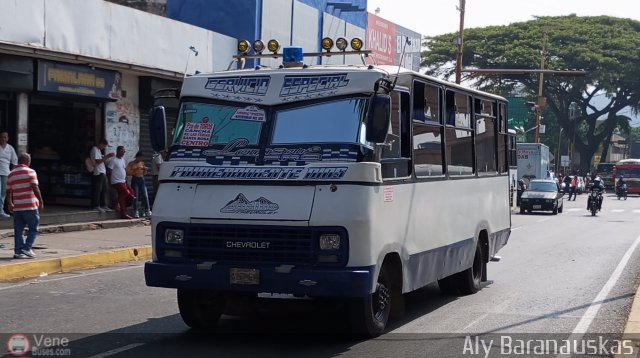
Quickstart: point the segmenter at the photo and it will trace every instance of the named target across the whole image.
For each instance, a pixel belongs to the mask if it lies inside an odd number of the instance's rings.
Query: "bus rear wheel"
[[[475,251],[473,264],[470,268],[442,279],[438,280],[438,284],[442,293],[449,295],[453,295],[459,292],[464,295],[473,294],[477,292],[481,289],[481,283],[485,268],[485,265],[482,250],[480,244],[478,244]]]
[[[389,274],[383,265],[378,278],[375,291],[363,298],[354,299],[349,307],[350,319],[353,330],[357,335],[368,337],[376,337],[382,334],[384,331],[390,315],[392,300],[392,286]]]
[[[208,330],[215,327],[225,308],[226,302],[226,298],[223,294],[214,291],[178,289],[177,297],[180,315],[185,323],[190,327],[196,330]]]

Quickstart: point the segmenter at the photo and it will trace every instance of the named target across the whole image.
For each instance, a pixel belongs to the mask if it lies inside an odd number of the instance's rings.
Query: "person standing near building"
[[[126,198],[130,195],[126,180],[127,173],[126,172],[126,164],[124,158],[125,151],[124,146],[117,146],[116,155],[108,162],[108,166],[111,170],[110,181],[111,185],[118,193],[118,199],[119,213],[123,219],[133,219],[127,212]]]
[[[20,259],[35,258],[36,256],[32,249],[34,243],[37,237],[37,232],[40,218],[39,211],[43,209],[44,205],[39,186],[37,175],[35,171],[29,167],[31,162],[31,156],[27,153],[21,153],[18,157],[18,166],[12,170],[8,176],[7,184],[8,210],[14,214],[14,259]],[[26,241],[24,241],[23,234],[25,227],[29,228]]]
[[[8,142],[9,137],[7,131],[2,131],[0,134],[0,217],[5,218],[10,217],[4,210],[8,175],[13,168],[18,164],[18,159],[15,150]]]
[[[127,174],[131,176],[131,186],[135,193],[137,199],[134,202],[134,217],[137,218],[141,216],[151,216],[151,209],[149,203],[148,195],[144,176],[147,174],[147,167],[145,166],[143,152],[137,152],[134,160],[127,165]],[[144,212],[140,212],[139,207],[138,198],[144,206],[145,210]]]
[[[107,206],[108,181],[107,180],[105,162],[114,156],[114,153],[109,153],[103,156],[102,152],[108,145],[108,141],[105,139],[101,139],[98,144],[91,148],[90,157],[94,163],[94,169],[92,177],[92,206],[94,210],[102,212],[109,211],[114,211]]]

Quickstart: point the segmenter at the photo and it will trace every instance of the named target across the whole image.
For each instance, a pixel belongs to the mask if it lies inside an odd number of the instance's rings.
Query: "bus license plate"
[[[260,273],[259,269],[234,268],[230,268],[230,284],[253,285],[258,285],[260,280]]]
[[[541,205],[533,205],[533,209],[541,209]]]

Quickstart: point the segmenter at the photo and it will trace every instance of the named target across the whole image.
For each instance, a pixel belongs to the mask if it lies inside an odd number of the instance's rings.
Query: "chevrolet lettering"
[[[232,241],[227,241],[226,243],[226,247],[229,248],[240,248],[261,249],[269,249],[271,243],[269,242],[260,242]]]

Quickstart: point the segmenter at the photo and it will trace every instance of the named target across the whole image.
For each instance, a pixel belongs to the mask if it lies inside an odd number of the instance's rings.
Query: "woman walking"
[[[151,211],[144,177],[147,173],[147,168],[144,163],[144,157],[141,151],[137,152],[134,160],[127,165],[127,174],[131,176],[131,185],[136,194],[136,198],[134,201],[134,217],[137,218],[141,216],[151,216]],[[140,210],[138,199],[142,201],[144,205],[145,211]]]

